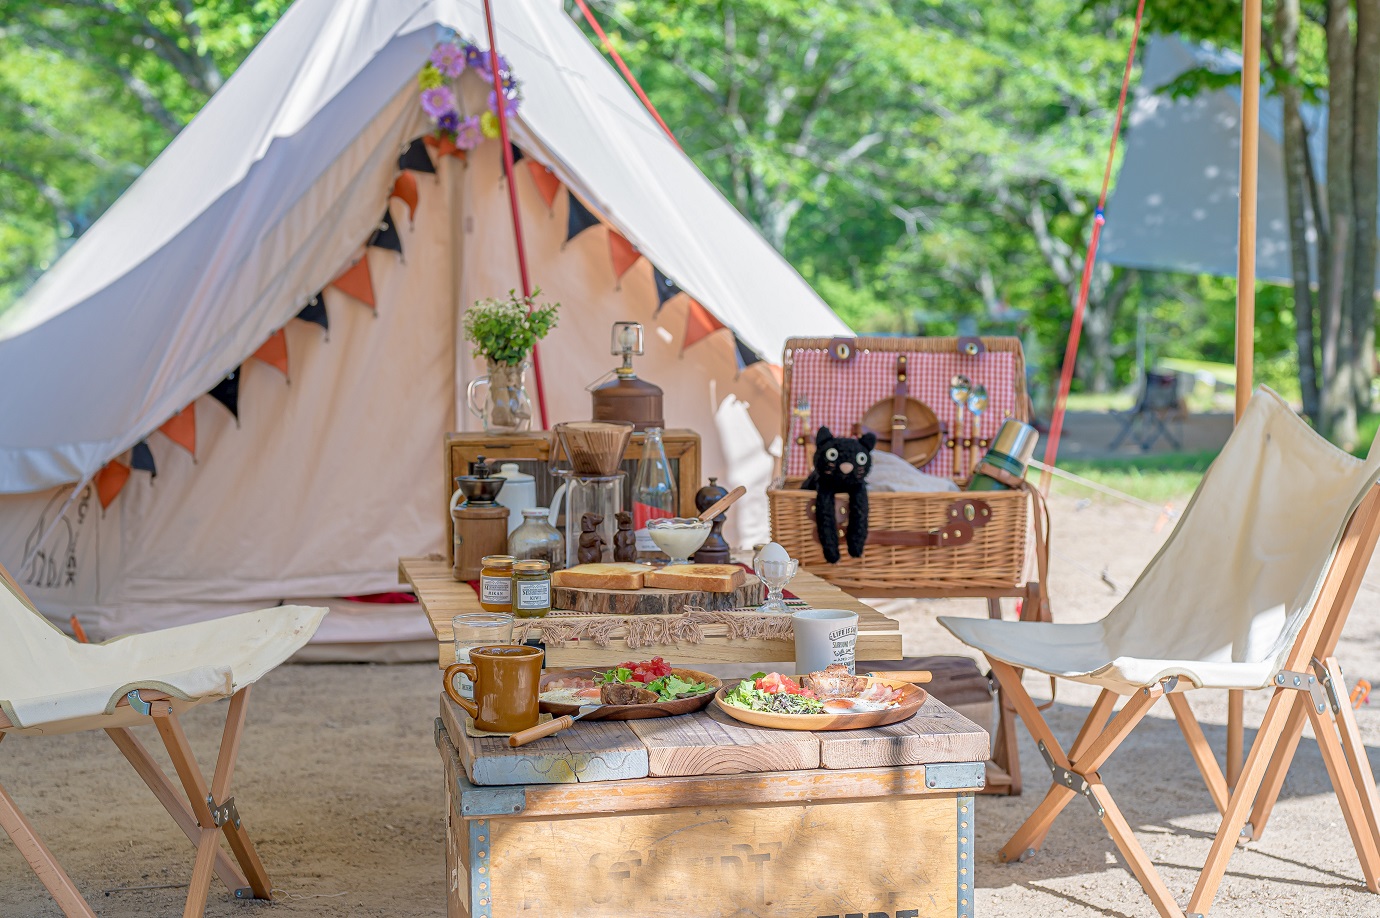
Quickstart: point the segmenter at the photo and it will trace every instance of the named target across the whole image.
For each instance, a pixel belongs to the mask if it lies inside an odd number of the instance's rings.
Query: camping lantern
[[[624,421],[634,423],[635,430],[642,431],[652,427],[664,427],[663,392],[661,388],[637,377],[632,365],[632,357],[644,355],[643,328],[640,323],[622,321],[613,323],[611,337],[611,355],[622,357],[623,365],[615,369],[615,378],[595,388],[592,392],[593,407],[592,419],[598,421]]]

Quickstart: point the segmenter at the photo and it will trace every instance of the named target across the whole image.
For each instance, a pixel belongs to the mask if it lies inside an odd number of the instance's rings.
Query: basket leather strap
[[[908,393],[908,374],[907,370],[908,358],[903,352],[897,356],[896,372],[897,377],[893,392],[890,444],[890,451],[897,456],[903,455],[907,421],[906,408],[906,401]]]
[[[892,444],[891,451],[895,454],[897,434],[902,442],[910,440],[922,439],[943,433],[942,425],[937,422],[918,428],[906,428],[907,418],[903,415],[893,416],[893,425],[890,431],[878,431],[864,424],[858,424],[859,434],[872,433],[879,441],[890,440]]]

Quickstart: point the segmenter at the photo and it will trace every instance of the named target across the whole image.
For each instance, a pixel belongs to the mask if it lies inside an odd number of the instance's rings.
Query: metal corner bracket
[[[962,762],[960,763],[937,763],[925,765],[925,786],[930,789],[981,789],[985,787],[986,779],[986,762]]]

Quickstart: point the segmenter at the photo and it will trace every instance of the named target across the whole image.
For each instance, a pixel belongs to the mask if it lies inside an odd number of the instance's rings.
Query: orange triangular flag
[[[332,282],[331,286],[364,303],[372,308],[376,307],[367,253]]]
[[[131,471],[129,467],[112,460],[95,475],[94,482],[102,509],[106,509],[116,498],[131,475]]]
[[[637,248],[628,240],[615,230],[610,229],[608,235],[611,258],[616,278],[621,280],[622,276],[634,265],[641,256]]]
[[[411,172],[404,169],[397,177],[390,196],[400,198],[409,208],[409,220],[415,219],[415,213],[419,200],[418,188],[416,176]]]
[[[171,440],[176,444],[181,446],[195,457],[196,445],[195,401],[187,405],[183,410],[163,424],[159,429]]]
[[[458,148],[450,138],[438,138],[433,135],[428,135],[423,139],[426,144],[435,154],[437,158],[448,155],[455,156],[463,161],[466,157],[466,152]]]
[[[690,299],[689,304],[685,336],[682,347],[682,351],[703,339],[714,332],[726,327],[696,300]]]
[[[536,160],[527,159],[528,169],[540,194],[549,208],[553,207],[555,198],[562,186],[561,182],[551,170]]]
[[[288,354],[285,331],[284,329],[280,329],[271,335],[252,357],[280,370],[285,376],[289,376],[288,365]]]

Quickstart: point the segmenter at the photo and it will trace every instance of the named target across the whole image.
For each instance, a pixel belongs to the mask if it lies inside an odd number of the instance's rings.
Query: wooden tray
[[[744,585],[730,592],[714,592],[694,590],[673,590],[649,588],[638,590],[613,590],[567,587],[553,587],[552,605],[555,609],[602,615],[657,615],[678,614],[691,607],[712,611],[757,607],[766,600],[766,588],[755,576],[750,575]]]
[[[704,709],[722,688],[724,683],[718,678],[706,673],[687,669],[673,668],[672,673],[687,681],[705,682],[711,686],[711,690],[700,694],[667,702],[633,705],[605,705],[600,709],[584,716],[581,721],[609,720],[616,721],[660,718],[684,714]],[[542,675],[539,685],[542,690],[551,680],[569,678],[593,678],[606,669],[576,669],[551,671]],[[578,714],[580,706],[542,701],[539,706],[541,712],[551,714],[555,717]]]
[[[912,718],[928,697],[928,692],[910,683],[892,680],[866,677],[870,683],[879,682],[902,691],[901,699],[895,706],[878,711],[842,714],[787,714],[749,710],[725,702],[722,696],[731,691],[742,679],[720,689],[714,695],[716,706],[730,717],[755,726],[789,730],[826,731],[860,729],[897,723]],[[798,682],[801,676],[793,676]]]

